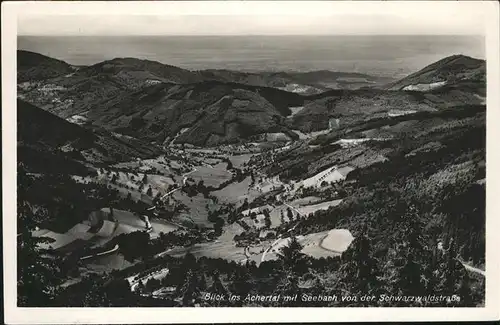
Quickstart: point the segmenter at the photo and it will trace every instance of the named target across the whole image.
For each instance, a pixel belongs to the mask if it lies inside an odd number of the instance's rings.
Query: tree
[[[224,225],[224,219],[220,218],[221,217],[216,217],[216,220],[214,224],[214,229],[217,236],[220,236],[222,233],[222,229]]]
[[[152,196],[152,189],[150,185],[146,193],[148,196]]]
[[[469,275],[465,272],[460,282],[460,285],[458,291],[458,296],[460,297],[460,301],[459,305],[462,307],[473,307],[472,293],[470,287],[470,280]]]
[[[235,294],[244,297],[251,291],[252,287],[252,283],[250,282],[251,278],[249,274],[247,269],[242,268],[238,268],[234,270],[232,275],[230,279],[230,284],[229,289]]]
[[[452,296],[450,295],[456,294],[458,287],[460,284],[460,279],[466,271],[465,271],[463,266],[457,259],[456,247],[455,240],[452,239],[450,245],[444,257],[445,261],[445,265],[443,287],[443,294]]]
[[[142,183],[145,184],[148,182],[148,175],[145,173],[142,179]]]
[[[402,233],[403,243],[402,248],[397,253],[405,257],[404,265],[398,270],[398,287],[403,295],[420,295],[425,293],[426,287],[422,280],[423,275],[430,276],[429,272],[424,269],[424,264],[429,267],[432,262],[432,252],[425,249],[424,240],[421,231],[423,227],[420,221],[422,213],[413,204],[407,207],[400,223],[400,228],[402,228]]]
[[[105,287],[105,292],[110,301],[112,306],[122,307],[123,306],[134,306],[134,301],[129,282],[125,279],[112,279]]]
[[[292,297],[296,295],[301,296],[300,288],[298,286],[298,277],[294,274],[289,274],[282,277],[276,288],[274,292],[275,295],[287,296]],[[277,306],[293,307],[297,307],[302,305],[301,299],[291,300],[287,301],[287,300],[282,299],[282,301],[278,302]]]
[[[24,232],[17,238],[18,244],[17,257],[18,261],[17,282],[17,286],[18,305],[25,307],[36,307],[51,306],[58,292],[58,285],[62,282],[59,276],[59,269],[57,260],[54,260],[45,256],[46,251],[38,247],[39,244],[45,242],[43,238],[36,238],[32,236],[30,232]]]
[[[180,295],[182,298],[182,306],[194,306],[195,300],[199,295],[200,291],[197,279],[193,271],[189,270],[186,275],[185,280],[180,289]]]
[[[148,292],[152,292],[159,288],[161,285],[161,281],[154,278],[149,279],[146,284],[146,289]]]
[[[143,231],[136,231],[131,233],[126,234],[122,234],[117,237],[117,241],[119,245],[121,253],[127,261],[132,262],[140,258],[145,258],[150,257],[151,253],[149,241],[150,239],[149,234]]]
[[[216,294],[223,295],[227,297],[228,292],[227,290],[222,283],[220,279],[219,272],[215,269],[212,275],[212,284],[207,291]],[[214,301],[213,304],[218,305],[219,305],[224,302],[222,301]]]
[[[285,267],[285,268],[289,268],[295,270],[300,270],[303,265],[302,264],[304,258],[304,254],[300,251],[304,248],[298,241],[296,237],[292,236],[288,244],[280,249],[280,255],[279,257]]]
[[[265,227],[269,229],[270,228],[272,224],[270,218],[266,217],[265,220]]]
[[[378,278],[381,273],[378,267],[378,262],[373,256],[371,249],[371,244],[366,232],[367,232],[366,227],[351,245],[351,247],[342,257],[345,261],[343,269],[347,271],[344,275],[344,281],[352,294],[373,294],[377,295],[382,288],[381,284]]]
[[[202,272],[199,279],[198,285],[199,289],[203,291],[207,289],[207,283],[206,279],[205,274],[206,273]]]
[[[287,218],[290,220],[288,221],[293,221],[293,213],[290,207],[288,207],[287,210]]]
[[[59,273],[58,262],[58,258],[53,259],[46,257],[48,251],[40,248],[38,244],[50,242],[45,238],[36,238],[32,236],[32,232],[35,228],[39,219],[33,212],[28,199],[27,193],[28,189],[33,183],[33,178],[27,175],[22,163],[18,165],[18,185],[17,190],[18,200],[17,204],[18,222],[17,251],[17,292],[18,306],[27,307],[38,307],[51,306],[58,292],[58,287],[62,280]]]
[[[407,262],[400,271],[399,278],[399,285],[403,295],[420,295],[424,293],[424,287],[421,281],[421,277],[422,271],[420,264],[415,261],[415,258],[411,252],[407,258]]]
[[[246,198],[245,197],[244,202],[241,207],[241,211],[247,210],[249,205],[248,200],[248,198]]]
[[[113,175],[111,179],[111,182],[114,184],[116,184],[118,178],[117,174],[113,173],[112,175]]]
[[[229,158],[226,160],[227,164],[227,170],[230,170],[234,168],[232,163],[230,159]]]

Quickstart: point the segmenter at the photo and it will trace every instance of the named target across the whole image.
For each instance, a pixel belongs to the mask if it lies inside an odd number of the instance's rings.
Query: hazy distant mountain
[[[169,141],[199,145],[216,145],[222,143],[232,143],[266,133],[284,133],[294,136],[293,129],[307,132],[327,129],[331,119],[338,119],[343,124],[354,123],[370,116],[381,117],[419,111],[432,111],[443,108],[466,104],[483,104],[485,92],[485,62],[464,56],[451,56],[430,65],[420,71],[380,89],[376,88],[383,79],[357,73],[322,71],[307,72],[253,73],[224,70],[206,70],[194,72],[152,61],[129,58],[108,60],[88,67],[81,67],[78,71],[42,81],[35,79],[18,85],[19,97],[72,122],[95,125],[139,138],[159,143]],[[52,59],[41,56],[42,72]],[[54,59],[53,65],[72,68],[63,62]],[[298,112],[290,117],[290,108],[298,108]],[[36,71],[36,60],[31,71]]]
[[[206,79],[240,83],[260,86],[273,87],[306,95],[317,94],[332,89],[355,89],[363,87],[372,87],[379,86],[391,80],[390,78],[377,77],[359,73],[338,72],[323,70],[319,71],[301,72],[262,72],[256,73],[225,70],[202,70],[198,72]]]

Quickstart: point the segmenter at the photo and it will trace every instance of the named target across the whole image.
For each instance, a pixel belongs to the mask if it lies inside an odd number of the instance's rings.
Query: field
[[[312,205],[308,205],[302,206],[296,209],[300,212],[300,213],[307,216],[309,214],[319,210],[325,210],[329,208],[330,207],[339,205],[342,201],[343,200],[331,200],[333,201],[328,201]]]
[[[79,238],[71,234],[65,233],[63,234],[54,232],[46,229],[41,229],[43,230],[34,231],[33,234],[34,237],[44,237],[54,240],[50,243],[43,243],[39,244],[40,247],[46,249],[51,248],[55,249],[59,249],[69,244],[78,239]]]
[[[308,133],[304,133],[299,130],[295,130],[291,130],[298,135],[300,140],[306,140],[315,138],[317,136],[331,132],[329,131],[331,130],[326,130],[316,131]]]
[[[315,204],[308,204],[319,200],[319,198],[313,197],[307,197],[305,198],[293,200],[290,205],[285,204],[274,206],[266,205],[241,212],[243,215],[247,215],[252,212],[256,212],[259,221],[256,223],[247,216],[243,219],[248,225],[256,227],[257,229],[263,226],[264,219],[263,215],[259,214],[264,208],[268,208],[270,212],[271,228],[278,227],[281,223],[281,215],[284,216],[285,221],[289,221],[287,216],[287,212],[289,208],[292,210],[294,219],[295,217],[296,219],[297,211],[304,217],[308,217],[310,213],[313,213],[319,210],[325,210],[330,207],[339,205],[343,200],[337,200],[327,201]]]
[[[318,201],[322,199],[321,198],[313,196],[309,196],[307,197],[296,199],[290,202],[289,204],[296,207],[299,206],[303,206],[313,204]]]
[[[127,162],[120,163],[113,165],[113,167],[120,168],[128,168],[135,171],[147,172],[153,170],[151,169],[155,169],[161,174],[168,174],[175,173],[171,167],[171,163],[169,162],[167,163],[163,157],[157,157],[159,158],[139,160]]]
[[[249,217],[245,217],[240,220],[244,221],[247,225],[256,229],[260,229],[264,227],[265,225],[265,216],[262,214],[258,214],[255,218],[254,220]]]
[[[177,191],[172,194],[173,199],[183,204],[187,207],[187,211],[181,214],[180,219],[186,222],[201,225],[207,226],[211,226],[213,224],[208,221],[208,217],[209,209],[206,207],[211,207],[213,204],[212,200],[206,198],[201,194],[191,197],[187,196],[183,191]]]
[[[120,270],[125,269],[135,264],[127,261],[122,254],[118,253],[114,253],[106,256],[97,257],[91,260],[82,267],[80,269],[81,274],[84,275],[90,273],[108,273],[114,270]]]
[[[244,164],[248,163],[248,161],[255,155],[253,154],[243,154],[239,155],[233,155],[228,157],[229,159],[232,163],[234,167],[242,169],[240,168],[242,168]]]
[[[256,197],[260,196],[261,192],[257,190],[250,188],[251,178],[247,176],[242,182],[238,183],[233,183],[220,190],[211,193],[217,197],[218,197],[219,201],[234,204],[237,206],[243,204],[245,199],[248,198],[248,202],[252,202]]]
[[[291,112],[291,116],[295,115],[296,114],[301,111],[304,107],[305,106],[298,106],[296,107],[290,107]]]
[[[309,234],[304,236],[297,236],[298,242],[303,246],[302,253],[317,258],[341,255],[349,246],[354,239],[349,231],[345,229],[331,229],[333,230]],[[271,259],[277,259],[280,249],[288,245],[290,241],[290,238],[285,238],[277,241],[275,245],[269,250],[265,256],[265,260]]]
[[[118,222],[120,227],[113,234],[113,236],[117,236],[121,233],[127,233],[135,231],[146,231],[146,226],[145,222],[141,220],[138,216],[131,212],[127,211],[120,210],[114,209],[114,217]],[[153,218],[149,220],[153,228],[152,232],[150,233],[150,237],[154,238],[158,237],[161,232],[166,233],[170,232],[178,228],[177,226],[164,220]],[[109,209],[105,207],[104,211],[109,213]]]
[[[189,173],[189,178],[194,179],[196,183],[202,180],[206,186],[217,187],[223,183],[231,179],[232,178],[232,174],[226,170],[226,164],[220,163],[212,167],[204,166],[196,167],[196,171],[190,174]]]

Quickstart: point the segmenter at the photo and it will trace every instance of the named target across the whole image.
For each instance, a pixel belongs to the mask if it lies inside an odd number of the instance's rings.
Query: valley
[[[53,306],[242,306],[240,302],[202,300],[203,293],[279,294],[293,291],[308,294],[335,294],[346,290],[354,294],[461,294],[460,306],[482,306],[484,302],[485,262],[485,198],[486,150],[485,61],[461,55],[447,57],[400,80],[354,73],[325,71],[269,73],[211,70],[191,71],[153,61],[123,58],[78,67],[32,52],[18,51],[18,237],[21,274],[20,287],[28,286],[33,277],[26,264],[37,265],[43,275],[40,286],[54,289],[43,297]],[[268,302],[243,306],[289,306],[294,304]],[[343,306],[340,302],[314,303],[309,306]],[[449,302],[428,302],[429,306],[449,306]]]

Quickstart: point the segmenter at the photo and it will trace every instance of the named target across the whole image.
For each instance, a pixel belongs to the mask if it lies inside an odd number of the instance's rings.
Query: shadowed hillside
[[[17,78],[19,82],[48,79],[71,73],[75,70],[70,65],[63,61],[52,58],[37,53],[21,50],[17,50]]]
[[[302,96],[275,89],[212,81],[188,85],[162,84],[154,85],[140,91],[107,101],[89,112],[87,116],[95,124],[134,136],[161,142],[172,140],[178,135],[175,142],[199,145],[214,145],[222,143],[233,143],[257,134],[268,132],[282,132],[286,130],[284,126],[284,117],[290,113],[289,107],[302,103]]]
[[[85,163],[111,162],[130,159],[134,157],[140,157],[144,158],[158,155],[160,151],[156,147],[136,139],[113,135],[108,131],[96,128],[90,129],[71,123],[24,101],[18,99],[17,103],[18,149],[19,159],[26,162],[27,166],[36,169],[52,169],[56,171],[63,171],[66,167],[83,172]]]

